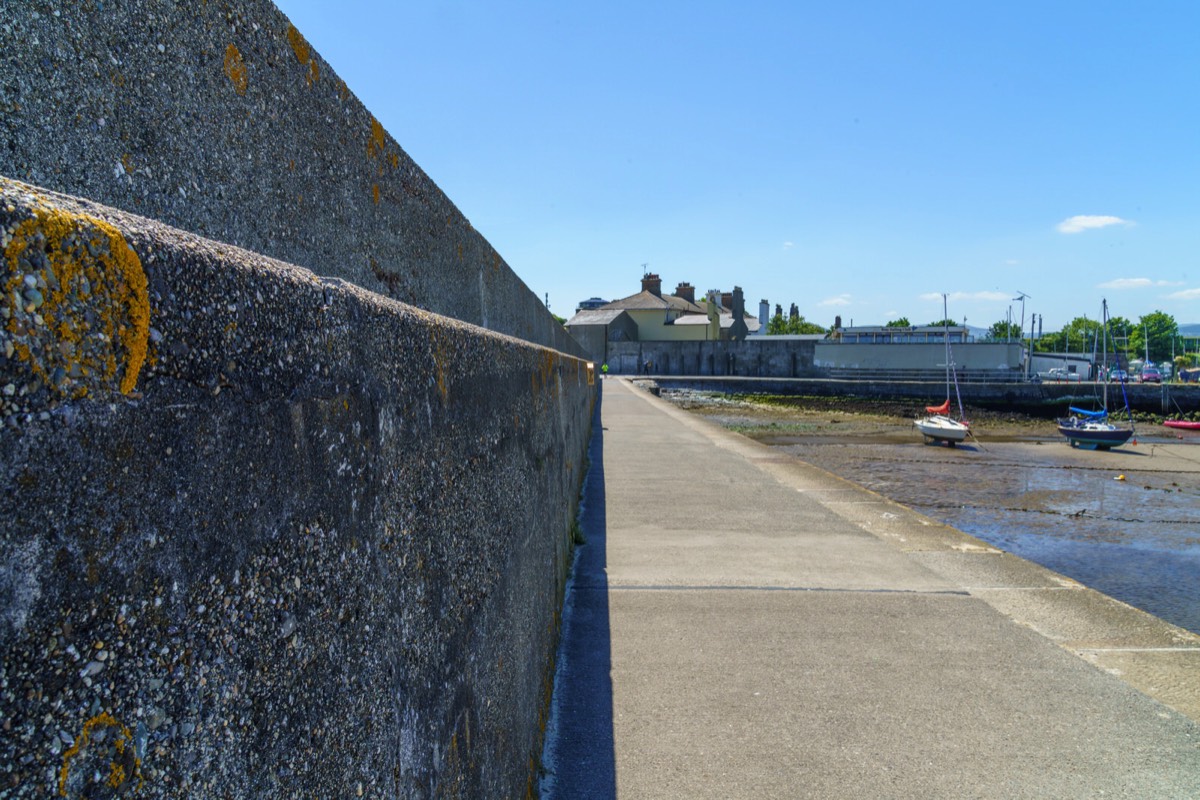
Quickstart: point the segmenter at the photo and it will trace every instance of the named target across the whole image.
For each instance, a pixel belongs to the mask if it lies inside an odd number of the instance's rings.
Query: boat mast
[[[1102,328],[1101,332],[1102,342],[1102,363],[1105,373],[1103,377],[1103,383],[1104,387],[1103,396],[1103,408],[1107,413],[1107,391],[1108,387],[1107,370],[1107,358],[1108,316],[1106,299],[1102,299]]]
[[[943,292],[943,335],[945,351],[945,363],[946,371],[945,375],[946,387],[946,398],[948,402],[950,398],[950,355],[948,333],[947,298],[947,294]]]

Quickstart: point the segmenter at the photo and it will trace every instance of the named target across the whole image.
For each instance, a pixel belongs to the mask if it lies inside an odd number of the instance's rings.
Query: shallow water
[[[1179,626],[1200,634],[1200,473],[1185,468],[1200,462],[1200,446],[1173,445],[1170,456],[1152,440],[1106,453],[1080,452],[1060,440],[1040,442],[985,442],[980,446],[950,448],[904,442],[851,442],[780,436],[769,443],[1005,550],[1039,564]]]

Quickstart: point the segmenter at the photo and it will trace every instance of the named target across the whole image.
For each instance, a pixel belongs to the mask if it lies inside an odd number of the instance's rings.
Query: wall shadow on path
[[[611,671],[611,634],[609,622],[609,591],[606,572],[606,534],[605,477],[602,416],[603,382],[595,406],[588,452],[590,465],[584,482],[580,521],[587,542],[577,548],[573,574],[564,602],[562,637],[559,648],[551,723],[547,734],[543,764],[546,772],[541,787],[542,800],[574,800],[578,798],[616,798],[616,779]]]

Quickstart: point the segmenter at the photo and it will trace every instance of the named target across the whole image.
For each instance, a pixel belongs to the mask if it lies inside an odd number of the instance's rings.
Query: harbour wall
[[[0,682],[0,793],[7,797],[519,797],[533,785],[595,390],[587,363],[557,351],[423,311],[350,284],[91,202],[0,179],[0,242],[4,253],[0,375]]]
[[[897,376],[944,377],[946,358],[944,345],[917,343],[893,344],[869,344],[825,342],[788,336],[754,336],[741,341],[607,341],[585,340],[594,359],[608,364],[610,372],[621,374],[706,375],[775,378],[830,377],[891,373]],[[1021,345],[999,342],[954,344],[953,357],[959,377],[984,376],[993,380],[1002,377],[1008,380],[1020,380],[1022,351]]]
[[[819,375],[814,368],[814,343],[810,341],[793,341],[759,338],[754,341],[662,341],[606,342],[606,363],[610,373],[631,375],[645,373],[676,375],[766,377],[788,378]]]
[[[520,797],[534,786],[595,388],[581,350],[506,262],[405,152],[285,16],[266,0],[31,2],[6,6],[0,25],[0,289],[0,718],[0,795],[7,797]]]
[[[759,394],[828,397],[851,397],[907,401],[913,403],[913,414],[920,413],[927,404],[945,399],[946,387],[944,381],[927,380],[798,378],[794,379],[721,376],[652,375],[654,382],[660,389],[683,389],[738,394]],[[971,382],[958,385],[963,404],[982,408],[1013,411],[1044,417],[1066,416],[1068,405],[1076,404],[1089,409],[1097,408],[1104,391],[1103,385],[1092,383]],[[1132,410],[1169,416],[1200,413],[1200,386],[1193,384],[1128,384],[1123,387]],[[1119,384],[1109,384],[1109,409],[1123,409],[1122,388]]]
[[[516,273],[396,141],[299,31],[269,0],[213,0],[191,3],[142,0],[59,2],[24,0],[4,6],[0,35],[0,175],[99,202],[349,282],[405,303],[579,356],[583,352]]]

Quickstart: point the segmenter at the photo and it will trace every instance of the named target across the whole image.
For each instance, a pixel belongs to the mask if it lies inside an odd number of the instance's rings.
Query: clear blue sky
[[[1026,292],[1025,317],[1040,313],[1049,331],[1080,315],[1098,318],[1103,297],[1114,314],[1132,319],[1162,309],[1182,324],[1200,322],[1200,2],[840,2],[533,2],[282,0],[278,5],[372,113],[556,314],[569,317],[585,297],[617,298],[638,292],[644,263],[671,289],[684,280],[703,290],[741,286],[752,311],[763,298],[821,324],[879,324],[903,315],[918,325],[942,318],[942,293],[949,293],[949,316],[982,327],[1022,311],[1012,299]]]

